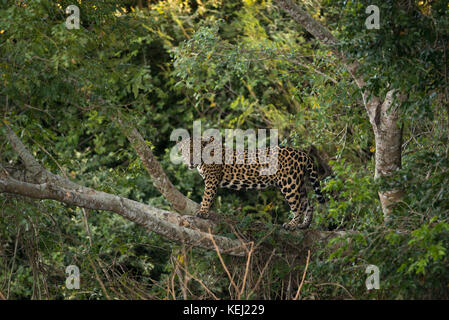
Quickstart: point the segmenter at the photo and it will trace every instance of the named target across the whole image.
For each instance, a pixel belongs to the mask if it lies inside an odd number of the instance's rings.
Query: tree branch
[[[103,192],[92,190],[88,193],[83,190],[76,190],[66,189],[51,183],[34,184],[16,180],[12,178],[0,179],[0,192],[4,192],[28,197],[36,199],[48,199],[55,200],[70,205],[96,210],[105,210],[117,213],[123,217],[138,224],[171,240],[211,250],[218,248],[219,252],[237,256],[241,256],[245,255],[244,247],[240,241],[227,238],[188,228],[181,224],[190,225],[181,216],[176,213],[170,212],[114,195]],[[213,243],[217,243],[217,248]]]
[[[14,150],[18,152],[26,168],[26,172],[13,168],[5,168],[0,165],[0,193],[8,193],[38,199],[46,199],[55,200],[70,205],[96,210],[105,210],[117,213],[123,217],[165,237],[170,240],[210,250],[216,250],[221,253],[237,256],[244,256],[248,254],[248,246],[243,239],[236,240],[221,236],[212,234],[213,230],[217,229],[217,224],[213,221],[164,210],[132,200],[100,191],[80,185],[65,178],[50,172],[40,165],[12,130],[8,126],[7,131],[7,138]],[[303,249],[311,247],[318,242],[326,242],[333,238],[349,234],[353,231],[296,230],[293,234],[302,238],[301,247],[293,246],[290,238],[292,234],[284,230],[276,230],[277,245],[283,248],[279,251],[285,250],[291,253],[300,253]],[[136,129],[132,135],[138,139],[138,144],[145,143]],[[256,228],[263,229],[264,224],[256,224]],[[152,166],[157,160],[153,158]]]
[[[166,237],[171,240],[215,251],[215,246],[210,239],[211,235],[223,253],[239,256],[245,255],[245,251],[241,241],[235,240],[220,236],[209,234],[209,230],[213,230],[216,226],[213,222],[192,216],[184,217],[177,213],[160,209],[128,199],[82,186],[63,177],[53,174],[40,165],[13,131],[6,125],[7,138],[13,148],[20,156],[28,172],[24,176],[25,181],[20,181],[14,178],[19,175],[14,171],[0,167],[0,192],[4,192],[39,199],[51,199],[71,205],[97,210],[108,210],[119,214],[123,217]]]
[[[327,28],[310,16],[308,12],[304,10],[296,3],[292,0],[276,0],[277,5],[290,15],[292,19],[303,27],[318,40],[322,43],[329,46],[334,54],[340,59],[357,84],[360,89],[364,87],[365,83],[362,77],[357,76],[357,70],[360,65],[358,61],[349,62],[349,61],[342,52],[338,50],[339,41],[332,34]]]
[[[76,188],[81,186],[77,184],[64,177],[59,176],[52,173],[45,169],[35,158],[9,126],[5,123],[4,125],[6,129],[6,136],[12,147],[17,153],[23,162],[27,170],[25,175],[26,181],[37,183],[47,182],[51,182],[57,185],[62,186],[68,188]]]
[[[136,151],[149,175],[151,176],[153,184],[161,193],[172,206],[174,210],[186,215],[193,215],[199,208],[199,204],[184,196],[178,189],[174,187],[172,183],[167,176],[151,150],[145,142],[144,138],[141,135],[136,128],[131,126],[124,121],[120,114],[113,120],[118,124],[120,129]]]
[[[298,23],[302,26],[317,39],[323,43],[327,45],[334,45],[338,43],[338,40],[334,37],[330,31],[312,17],[304,10],[292,0],[277,0],[278,6],[285,11]]]

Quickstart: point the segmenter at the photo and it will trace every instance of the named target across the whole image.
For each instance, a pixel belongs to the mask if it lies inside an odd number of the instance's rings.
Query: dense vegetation
[[[323,206],[316,205],[312,229],[329,231],[352,230],[356,232],[314,246],[309,259],[305,250],[292,259],[280,251],[253,253],[250,273],[245,260],[173,242],[108,211],[89,210],[52,201],[0,193],[0,299],[187,299],[210,298],[285,299],[294,297],[303,273],[305,277],[300,294],[301,299],[408,299],[449,298],[448,248],[449,244],[449,1],[379,1],[307,0],[300,5],[339,39],[338,49],[362,64],[358,71],[372,94],[383,98],[392,86],[409,96],[400,104],[398,124],[402,133],[402,167],[387,179],[374,179],[376,145],[360,89],[338,57],[277,6],[275,1],[231,0],[192,1],[170,0],[158,1],[0,0],[0,106],[2,122],[0,129],[0,164],[6,168],[22,164],[7,139],[5,124],[11,127],[40,163],[50,171],[66,177],[82,185],[169,210],[171,205],[157,190],[127,138],[112,119],[119,113],[140,132],[177,189],[196,202],[200,202],[204,185],[198,173],[170,162],[171,132],[178,127],[191,130],[194,120],[201,120],[204,129],[278,128],[282,144],[313,151],[333,169],[321,182],[329,201]],[[266,235],[253,229],[256,222],[275,228],[289,217],[289,207],[277,190],[239,193],[220,190],[213,209],[238,221],[232,231],[223,224],[222,234],[231,237],[250,235],[256,242]],[[385,225],[378,192],[395,186],[404,190]],[[73,291],[65,287],[67,265],[78,265],[81,275],[81,288]],[[365,269],[370,263],[380,267],[380,290],[367,290]],[[380,7],[380,29],[365,28],[366,7],[372,3]],[[65,8],[74,3],[80,8],[80,29],[67,29]]]

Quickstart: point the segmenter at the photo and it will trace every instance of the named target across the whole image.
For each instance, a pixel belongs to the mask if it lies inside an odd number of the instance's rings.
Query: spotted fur
[[[202,160],[200,164],[194,164],[193,157],[193,139],[185,139],[178,143],[181,150],[184,162],[192,169],[197,168],[205,183],[204,195],[197,216],[204,218],[208,217],[209,210],[214,200],[219,187],[237,190],[264,189],[273,186],[278,187],[286,199],[294,215],[291,221],[282,225],[286,230],[304,229],[310,225],[313,215],[313,207],[307,197],[304,186],[305,175],[308,176],[320,203],[325,203],[322,195],[313,162],[309,156],[304,152],[294,148],[277,146],[263,149],[257,149],[256,153],[245,150],[233,150],[221,149],[223,157],[227,151],[232,155],[232,161],[223,161],[223,164],[206,164]],[[268,170],[269,162],[260,163],[260,155],[265,155],[270,162],[277,158],[277,167],[273,166],[275,170],[266,174],[261,174],[262,170]],[[213,138],[208,140],[202,139],[198,144],[203,150],[209,144],[213,142]],[[302,213],[305,217],[301,223],[300,220]]]

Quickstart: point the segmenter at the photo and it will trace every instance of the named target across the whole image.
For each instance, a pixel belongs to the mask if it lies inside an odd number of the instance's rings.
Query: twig
[[[87,213],[85,208],[81,208],[83,213],[83,219],[87,234],[88,234],[89,242],[90,247],[92,247],[92,236],[88,222],[88,220]]]
[[[216,251],[220,261],[230,281],[237,293],[239,292],[239,288],[238,287],[235,283],[228,269],[225,264],[223,259],[220,253],[220,250],[214,240],[214,238],[210,230],[209,231],[209,236],[212,243]]]
[[[89,255],[88,257],[89,261],[94,271],[95,275],[95,276],[103,291],[105,295],[108,300],[112,300],[111,299],[106,290],[106,288],[104,284],[100,278],[97,271],[95,265]]]
[[[97,261],[100,268],[103,272],[107,280],[108,280],[111,284],[113,280],[110,278],[108,272],[103,265],[100,259],[98,258],[94,259]],[[116,297],[120,297],[126,300],[128,299],[127,297],[121,294],[112,286],[110,286],[110,289],[118,296]],[[124,286],[128,289],[125,285]],[[130,291],[132,291],[131,289]]]
[[[175,272],[174,271],[170,280],[169,286],[171,283],[171,287],[170,289],[170,285],[169,288],[168,288],[171,295],[172,295],[174,301],[175,299],[176,301],[175,288],[174,284],[174,280],[176,273],[176,269]]]
[[[184,300],[187,300],[187,291],[186,287],[187,287],[186,281],[186,277],[182,277],[181,270],[181,269],[179,266],[180,262],[177,259],[177,258],[172,257],[172,260],[175,262],[176,266],[176,267],[173,273],[177,275],[179,281],[180,287],[183,297]],[[173,277],[174,279],[174,274]]]
[[[20,235],[20,231],[21,229],[19,225],[17,232],[15,244],[14,248],[14,252],[12,260],[12,264],[9,276],[8,286],[7,291],[7,299],[9,299],[10,293],[10,286],[12,278],[12,275],[15,263],[16,255],[17,254],[18,240]]]
[[[241,289],[239,293],[238,294],[237,299],[239,300],[245,288],[247,276],[249,271],[249,266],[251,258],[253,251],[253,242],[251,242],[250,245],[250,249],[248,250],[246,266],[245,267],[245,271],[244,275]]]
[[[24,104],[24,106],[30,109],[33,109],[47,114],[50,118],[54,120],[55,119],[47,110],[43,110],[32,106],[28,104]]]
[[[216,300],[219,300],[219,298],[208,288],[207,287],[201,280],[197,278],[189,272],[188,272],[186,268],[185,269],[182,265],[181,266],[177,260],[176,261],[176,262],[181,269],[191,278],[198,282],[206,291],[209,294]]]
[[[335,84],[338,84],[338,81],[322,72],[319,70],[310,66],[311,65],[304,64],[299,61],[299,59],[294,59],[293,62],[294,63],[305,68],[310,70],[316,73],[329,80]]]
[[[309,263],[310,257],[310,250],[308,250],[308,254],[306,262],[305,270],[304,270],[301,282],[296,294],[293,300],[297,300],[299,298],[300,292],[302,288],[305,278]]]
[[[352,299],[354,299],[354,298],[350,292],[342,285],[338,283],[322,283],[320,284],[315,284],[313,285],[318,286],[331,285],[339,287],[345,290]]]
[[[250,293],[249,292],[248,297],[250,297],[252,293],[256,290],[267,268],[270,262],[276,251],[274,248],[270,256],[265,264],[265,266],[263,267],[259,277]]]
[[[40,148],[41,148],[43,152],[49,156],[56,164],[60,170],[62,174],[65,178],[67,178],[67,174],[65,170],[64,169],[54,157],[41,145],[35,140],[33,139],[29,133],[27,133],[29,138],[34,143]]]

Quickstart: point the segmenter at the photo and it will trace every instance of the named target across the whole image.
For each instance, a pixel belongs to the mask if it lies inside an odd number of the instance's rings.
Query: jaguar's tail
[[[322,204],[325,203],[325,199],[321,191],[320,182],[318,179],[316,168],[312,159],[308,157],[308,162],[306,168],[309,179],[317,196],[317,198],[318,202]]]

